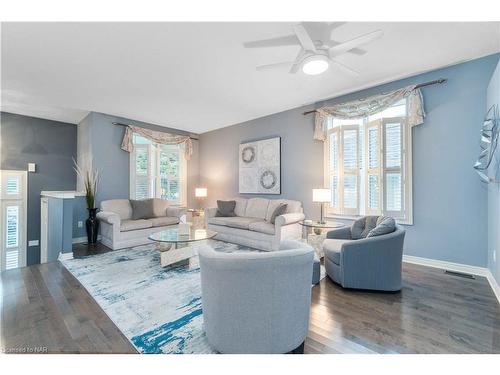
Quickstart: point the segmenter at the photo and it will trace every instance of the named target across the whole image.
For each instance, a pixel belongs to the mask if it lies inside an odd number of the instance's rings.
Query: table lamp
[[[195,188],[195,196],[198,200],[202,200],[207,197],[207,188]]]
[[[320,203],[321,212],[320,221],[319,223],[323,224],[325,223],[324,218],[323,211],[323,207],[324,203],[329,203],[331,200],[331,189],[320,188],[318,189],[313,189],[313,202],[318,203]]]

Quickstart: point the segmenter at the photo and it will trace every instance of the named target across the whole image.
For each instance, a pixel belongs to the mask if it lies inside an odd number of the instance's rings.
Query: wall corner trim
[[[483,267],[473,266],[462,264],[419,257],[407,255],[403,255],[403,262],[431,267],[440,269],[453,271],[458,272],[471,274],[484,277],[488,280],[489,284],[500,305],[500,287],[494,278],[492,274],[488,268]]]

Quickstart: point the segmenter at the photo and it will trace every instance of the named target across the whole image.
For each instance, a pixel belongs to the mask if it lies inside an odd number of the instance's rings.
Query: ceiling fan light
[[[306,59],[303,64],[302,66],[302,70],[305,74],[312,75],[316,75],[320,74],[324,72],[328,69],[329,65],[328,61],[325,57],[321,56],[313,56],[311,57]]]

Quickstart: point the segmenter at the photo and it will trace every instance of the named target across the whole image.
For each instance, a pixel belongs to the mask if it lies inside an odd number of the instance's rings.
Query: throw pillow
[[[396,225],[394,218],[390,217],[380,216],[377,221],[377,226],[370,231],[367,236],[368,237],[372,237],[386,234],[391,233],[395,231]]]
[[[132,220],[146,219],[154,217],[153,203],[153,199],[147,199],[143,200],[129,200],[132,208]]]
[[[358,219],[352,224],[351,229],[351,238],[354,240],[366,238],[372,229],[373,230],[377,225],[378,221],[382,216],[365,216]]]
[[[362,236],[362,232],[364,231],[366,221],[366,217],[362,217],[356,220],[355,220],[351,227],[351,237],[354,241],[355,240],[363,238]]]
[[[218,217],[233,217],[237,215],[234,212],[235,207],[236,205],[236,201],[232,200],[233,201],[225,201],[217,200],[217,211],[215,216]]]
[[[288,204],[281,203],[276,207],[271,215],[270,222],[271,224],[275,224],[275,221],[276,217],[281,215],[285,214],[288,206]]]
[[[364,238],[368,237],[369,232],[377,226],[378,218],[379,220],[380,216],[366,216],[365,227],[361,235],[362,238]]]

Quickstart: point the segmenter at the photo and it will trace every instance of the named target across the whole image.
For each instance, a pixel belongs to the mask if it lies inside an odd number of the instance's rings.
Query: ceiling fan
[[[339,62],[336,57],[345,53],[352,53],[361,55],[367,52],[358,48],[379,38],[383,35],[382,30],[377,30],[357,37],[348,41],[340,43],[331,40],[331,31],[344,23],[318,23],[311,22],[307,23],[301,23],[293,26],[294,35],[243,43],[245,48],[254,48],[273,47],[293,45],[300,45],[301,48],[294,61],[289,61],[257,66],[256,70],[261,71],[288,68],[290,73],[297,73],[300,67],[305,74],[314,75],[320,74],[324,72],[329,68],[330,64],[334,64],[350,74],[359,75],[358,72]]]

